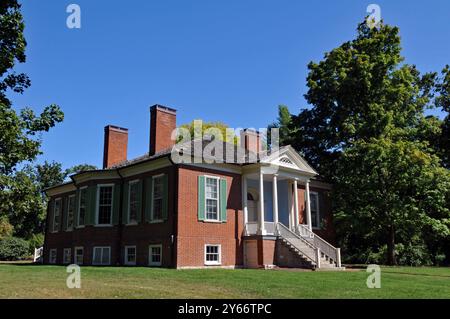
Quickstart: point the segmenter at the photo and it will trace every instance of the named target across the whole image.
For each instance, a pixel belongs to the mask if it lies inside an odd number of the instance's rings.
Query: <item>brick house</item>
[[[109,125],[105,127],[103,169],[82,172],[71,176],[71,181],[45,190],[49,197],[44,248],[44,264],[120,265],[157,266],[174,268],[235,267],[260,268],[274,267],[340,268],[340,251],[328,242],[335,242],[329,194],[331,185],[321,182],[313,168],[290,146],[281,147],[277,152],[263,152],[260,134],[252,130],[242,130],[239,146],[232,145],[233,151],[242,150],[246,157],[257,154],[257,161],[208,163],[204,160],[184,163],[175,162],[171,156],[174,144],[171,135],[176,126],[176,110],[155,104],[150,110],[150,147],[147,155],[131,160],[127,159],[128,129]],[[197,154],[190,152],[187,156],[194,158]]]

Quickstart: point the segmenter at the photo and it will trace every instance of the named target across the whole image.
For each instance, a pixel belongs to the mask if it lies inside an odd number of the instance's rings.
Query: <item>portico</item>
[[[261,167],[258,172],[246,174],[242,176],[244,225],[246,225],[246,235],[277,235],[276,225],[280,222],[293,231],[296,231],[300,222],[303,218],[300,217],[301,212],[300,207],[305,207],[306,225],[312,231],[311,218],[311,210],[309,194],[310,176],[295,175],[279,170],[276,173]],[[299,185],[304,185],[305,189],[304,204],[300,204],[298,190]]]
[[[312,232],[311,213],[311,206],[309,192],[311,178],[318,174],[297,154],[292,154],[291,149],[285,149],[283,153],[272,154],[262,160],[258,163],[247,166],[243,169],[242,180],[242,192],[244,220],[246,235],[277,235],[277,227],[278,223],[282,223],[291,230],[296,232],[301,221]],[[300,185],[304,185],[305,191],[301,204],[298,190]],[[300,206],[304,208],[306,221],[301,216]]]

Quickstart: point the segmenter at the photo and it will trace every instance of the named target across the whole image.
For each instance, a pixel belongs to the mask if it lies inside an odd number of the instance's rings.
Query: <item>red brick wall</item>
[[[266,266],[274,265],[275,263],[275,246],[276,240],[261,239],[259,241],[258,239],[258,244],[259,264],[262,266]]]
[[[221,244],[222,266],[241,266],[243,262],[243,250],[241,238],[243,230],[243,216],[241,208],[241,176],[237,174],[227,173],[204,169],[185,166],[180,166],[178,172],[178,219],[177,226],[178,230],[177,243],[177,267],[204,267],[204,244]],[[227,180],[227,192],[228,196],[227,205],[227,223],[214,223],[198,221],[198,175],[206,175],[219,176]]]
[[[136,246],[137,252],[137,265],[148,266],[148,246],[152,244],[162,244],[162,267],[174,267],[174,245],[172,241],[176,233],[174,228],[176,217],[175,218],[176,200],[176,172],[175,167],[171,167],[128,178],[128,180],[133,180],[137,178],[144,179],[150,176],[163,173],[168,174],[169,188],[168,219],[161,223],[149,223],[145,222],[145,208],[146,204],[144,195],[142,197],[141,223],[132,226],[116,225],[112,227],[103,227],[87,226],[69,231],[65,231],[61,230],[56,233],[49,232],[50,220],[52,213],[47,213],[46,233],[44,247],[44,262],[48,263],[50,249],[57,249],[57,263],[62,265],[63,259],[63,248],[72,248],[72,262],[74,254],[73,248],[79,246],[84,247],[84,264],[92,264],[93,247],[98,246],[111,246],[111,265],[118,265],[123,264],[125,246]],[[60,197],[64,199],[63,206],[62,223],[67,222],[64,218],[67,210],[67,205],[66,201],[68,196],[74,193],[59,194],[52,199]],[[143,182],[143,194],[147,191]],[[99,181],[94,182],[100,184],[106,181]],[[121,221],[122,211],[119,217]]]

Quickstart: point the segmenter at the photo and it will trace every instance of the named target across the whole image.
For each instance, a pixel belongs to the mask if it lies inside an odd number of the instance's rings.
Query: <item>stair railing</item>
[[[288,242],[290,244],[297,249],[308,259],[313,262],[316,266],[316,267],[320,267],[320,253],[319,255],[319,259],[317,259],[316,249],[310,242],[306,240],[301,236],[298,235],[289,229],[283,224],[282,223],[278,223],[276,227],[277,227],[278,235]],[[311,248],[311,252],[310,252],[303,250],[299,247],[295,243],[293,239],[297,239],[310,248]]]
[[[33,260],[34,262],[38,262],[42,260],[43,254],[43,247],[39,247],[41,248],[35,248],[34,251],[34,256]]]
[[[320,249],[320,252],[326,256],[331,262],[335,263],[337,267],[341,267],[340,248],[335,247],[313,232],[305,225],[299,223],[297,230],[300,235],[311,238],[314,246]]]

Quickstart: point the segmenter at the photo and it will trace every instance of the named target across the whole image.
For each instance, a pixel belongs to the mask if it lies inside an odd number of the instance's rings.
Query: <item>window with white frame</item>
[[[73,228],[74,219],[75,205],[75,195],[72,195],[68,197],[67,210],[67,220],[66,229],[67,231],[71,231]]]
[[[49,263],[54,264],[56,264],[57,256],[57,249],[50,249],[49,254]]]
[[[61,198],[57,198],[54,203],[53,216],[53,227],[52,231],[55,232],[56,232],[59,230],[61,215],[62,202]]]
[[[82,247],[75,247],[74,252],[74,260],[75,264],[80,265],[84,264],[83,263],[84,255],[84,248]]]
[[[109,247],[94,247],[93,250],[93,260],[92,264],[95,265],[110,265],[110,258],[111,248]]]
[[[98,200],[97,207],[97,225],[112,225],[112,219],[113,197],[113,185],[99,185],[97,191],[97,195]]]
[[[84,187],[80,189],[79,198],[78,219],[78,226],[84,226],[85,224],[85,220],[87,208],[87,187]]]
[[[65,248],[63,251],[63,263],[66,264],[70,264],[71,262],[71,248]]]
[[[124,255],[125,259],[124,261],[125,265],[136,265],[136,246],[125,246],[125,253]]]
[[[128,204],[129,202],[128,213],[128,223],[131,224],[136,224],[137,222],[139,202],[138,190],[139,186],[139,181],[134,181],[129,183],[129,190],[128,194],[129,198]]]
[[[210,177],[206,177],[205,187],[206,213],[206,220],[219,220],[219,178]]]
[[[153,176],[153,181],[152,185],[153,189],[152,195],[152,220],[155,221],[159,221],[163,219],[163,207],[164,185],[164,175]]]
[[[149,248],[149,265],[152,266],[161,266],[162,262],[162,245],[150,245]]]
[[[311,222],[311,226],[314,228],[320,228],[320,220],[319,201],[319,197],[318,193],[314,192],[310,192],[310,202]]]
[[[220,265],[221,263],[221,245],[211,245],[207,244],[206,246],[205,244],[205,265]]]

